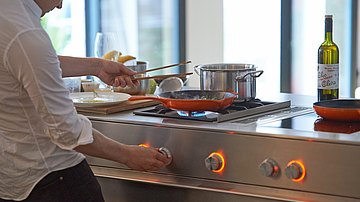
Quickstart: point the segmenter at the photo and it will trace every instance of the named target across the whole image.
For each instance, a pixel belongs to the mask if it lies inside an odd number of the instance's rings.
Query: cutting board
[[[139,100],[137,101],[128,101],[124,102],[114,105],[110,106],[94,107],[78,107],[75,109],[79,112],[99,113],[100,114],[109,114],[123,111],[140,108],[152,106],[159,104],[159,102],[158,101],[150,100]]]

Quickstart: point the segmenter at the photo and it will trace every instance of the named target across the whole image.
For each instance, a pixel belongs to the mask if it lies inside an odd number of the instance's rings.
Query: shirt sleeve
[[[15,37],[8,50],[7,59],[7,66],[8,70],[19,82],[19,97],[23,97],[31,99],[33,106],[41,118],[47,128],[45,132],[51,138],[52,142],[61,148],[70,150],[79,145],[88,144],[93,141],[91,122],[84,116],[77,114],[72,101],[69,96],[69,92],[65,87],[58,57],[46,32],[40,28],[35,30],[29,30],[22,33]]]

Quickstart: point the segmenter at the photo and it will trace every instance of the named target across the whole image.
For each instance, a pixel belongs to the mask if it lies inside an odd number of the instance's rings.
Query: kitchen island
[[[315,127],[319,119],[311,108],[314,98],[310,97],[284,94],[277,98],[271,98],[271,101],[290,101],[291,105],[281,109],[220,122],[216,121],[212,122],[163,117],[135,115],[133,111],[140,111],[153,108],[151,107],[107,115],[91,114],[86,114],[91,120],[95,128],[114,140],[128,144],[146,144],[156,148],[164,147],[169,151],[172,158],[171,164],[157,172],[139,172],[131,170],[120,164],[98,158],[88,157],[89,162],[102,187],[106,201],[231,201],[235,200],[260,201],[360,201],[360,178],[355,174],[360,164],[360,158],[353,158],[360,155],[360,130],[354,122],[341,125],[345,130],[335,131],[330,129],[326,132],[326,122],[319,126]]]

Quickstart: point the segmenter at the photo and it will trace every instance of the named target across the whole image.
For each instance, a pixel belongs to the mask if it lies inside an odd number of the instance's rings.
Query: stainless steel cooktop
[[[173,118],[165,116],[136,115],[139,111],[146,112],[154,110],[154,107],[149,107],[136,110],[107,115],[84,113],[93,120],[97,120],[124,123],[130,123],[153,126],[173,127],[187,129],[199,129],[209,131],[226,131],[248,133],[258,136],[279,136],[287,138],[297,138],[301,139],[316,138],[323,141],[336,142],[351,142],[351,144],[360,144],[360,131],[356,129],[356,123],[336,123],[342,128],[350,127],[350,130],[334,130],[333,124],[324,121],[320,121],[314,112],[311,104],[317,100],[313,97],[288,94],[279,94],[281,95],[269,100],[277,100],[272,102],[264,101],[268,104],[263,112],[244,116],[237,114],[242,112],[235,112],[236,118],[228,114],[218,116],[218,113],[209,113],[208,116],[216,115],[211,121],[195,120],[188,120],[180,118]],[[268,110],[268,106],[273,107],[275,102],[275,109]]]
[[[291,103],[290,101],[274,102],[262,101],[259,99],[255,99],[248,101],[236,101],[230,106],[225,109],[216,112],[210,111],[191,112],[172,110],[167,108],[160,104],[150,109],[142,109],[134,111],[134,114],[138,115],[171,118],[200,121],[215,122],[224,122],[230,120],[242,118],[274,111],[282,109],[286,109],[290,107]]]

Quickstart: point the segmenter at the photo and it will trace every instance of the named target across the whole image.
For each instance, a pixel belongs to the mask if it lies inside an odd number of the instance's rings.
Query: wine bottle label
[[[318,89],[338,89],[339,87],[339,64],[318,64]]]

